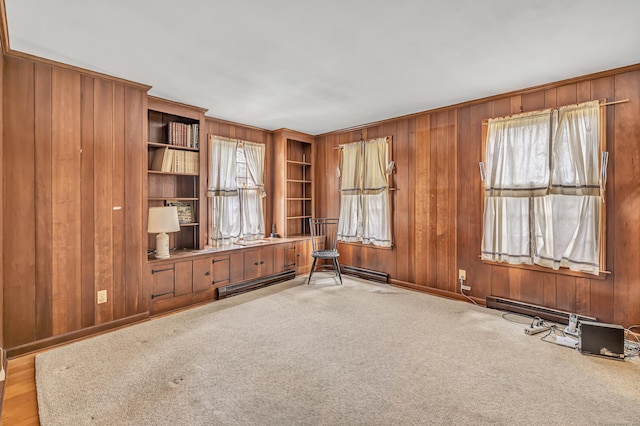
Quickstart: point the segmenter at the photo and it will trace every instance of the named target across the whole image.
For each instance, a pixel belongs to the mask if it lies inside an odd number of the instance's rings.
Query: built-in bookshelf
[[[285,165],[281,171],[276,173],[276,183],[275,187],[276,197],[274,201],[274,220],[277,225],[279,233],[286,237],[306,236],[310,235],[309,220],[314,215],[313,194],[313,137],[302,133],[282,129],[275,132],[276,163]]]
[[[185,249],[200,249],[204,247],[203,235],[204,207],[202,203],[202,181],[200,174],[203,159],[200,152],[202,137],[201,131],[204,121],[204,114],[206,110],[156,98],[149,97],[148,105],[147,176],[148,195],[147,199],[148,207],[174,205],[178,207],[180,223],[180,232],[170,233],[170,249],[180,250]],[[155,250],[155,235],[148,235],[148,252]]]

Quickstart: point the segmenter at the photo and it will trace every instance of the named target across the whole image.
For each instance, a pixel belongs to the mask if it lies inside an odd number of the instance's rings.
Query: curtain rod
[[[614,101],[602,103],[601,102],[600,106],[605,106],[617,104],[623,103],[630,102],[630,99],[625,99],[621,100]]]
[[[233,138],[222,136],[211,134],[209,134],[209,140],[216,138],[220,140],[226,140],[224,141],[234,142],[241,146],[245,143],[251,144],[255,144],[264,145],[264,143],[260,142],[254,142],[240,139],[236,138]]]
[[[599,104],[599,107],[607,106],[612,105],[630,102],[629,98],[625,99],[608,102],[603,102]],[[564,105],[559,107],[549,108],[544,110],[540,110],[538,114],[542,115],[546,114],[554,109],[558,109],[564,107],[578,105],[581,103],[577,103],[573,104]],[[507,118],[521,114],[528,114],[525,112],[521,112],[523,113],[518,113],[501,117],[494,117],[497,118]],[[485,119],[481,122],[483,126],[487,126],[489,119]],[[530,112],[534,113],[535,111]]]
[[[332,148],[333,149],[341,149],[347,145],[349,145],[355,143],[361,143],[370,141],[376,139],[381,139],[379,138],[371,138],[369,139],[352,142],[345,144],[341,144],[337,146]],[[392,138],[392,136],[387,136],[384,138],[388,140],[386,141],[390,141]]]

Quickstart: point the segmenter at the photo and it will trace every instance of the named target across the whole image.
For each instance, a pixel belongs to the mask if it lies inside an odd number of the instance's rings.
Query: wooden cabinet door
[[[259,272],[260,276],[264,276],[269,275],[274,273],[274,268],[275,246],[265,247],[260,249],[260,270]]]
[[[244,252],[244,280],[254,279],[260,276],[260,272],[261,250],[255,249]]]
[[[212,260],[209,258],[205,258],[203,259],[198,259],[193,261],[193,292],[205,291],[211,288],[212,280]]]
[[[193,273],[193,261],[183,261],[175,263],[175,277],[174,296],[179,296],[192,293]]]
[[[244,279],[248,280],[267,275],[273,274],[274,270],[274,246],[245,251],[244,256]]]
[[[230,257],[229,274],[229,283],[235,283],[240,282],[244,280],[244,255],[243,251],[238,253],[231,253],[229,257]]]
[[[174,265],[165,265],[157,267],[151,269],[152,279],[152,285],[151,298],[154,299],[174,297],[174,284],[175,272]]]
[[[312,262],[312,258],[311,254],[312,250],[312,243],[310,239],[308,240],[303,240],[297,241],[296,246],[296,272],[299,274],[308,272],[310,270],[310,266]]]
[[[217,256],[212,259],[211,262],[213,273],[212,283],[214,287],[218,287],[229,283],[230,271],[230,258],[229,254],[224,256]]]
[[[274,251],[274,273],[283,272],[289,270],[295,270],[296,266],[296,243],[286,243],[275,246]]]

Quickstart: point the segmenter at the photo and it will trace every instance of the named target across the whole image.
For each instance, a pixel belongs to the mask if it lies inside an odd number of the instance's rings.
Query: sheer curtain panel
[[[602,231],[603,176],[607,174],[600,168],[599,157],[602,149],[600,104],[598,100],[554,109],[489,120],[486,143],[486,156],[485,201],[483,222],[482,259],[499,262],[536,264],[557,270],[562,267],[575,271],[599,275]]]
[[[486,169],[483,232],[481,251],[481,259],[516,264],[532,264],[530,224],[530,197],[545,195],[549,184],[549,138],[551,126],[551,112],[547,111],[522,114],[510,117],[491,119],[488,123],[485,161]]]
[[[386,138],[379,138],[364,143],[364,148],[362,204],[362,244],[371,244],[382,247],[391,247],[391,242],[389,212],[389,194],[388,177],[386,169],[389,162],[388,151],[388,146]]]
[[[265,238],[265,230],[263,204],[262,199],[267,196],[264,187],[264,169],[265,147],[263,144],[243,142],[243,147],[247,165],[247,173],[250,178],[246,180],[253,183],[251,185],[240,189],[241,196],[242,216],[242,221],[241,226],[243,239],[250,240]]]
[[[340,210],[337,237],[339,241],[352,242],[358,242],[358,236],[362,234],[362,225],[360,213],[360,189],[362,186],[362,177],[360,173],[362,161],[362,147],[361,143],[353,143],[343,146],[342,153],[341,187]]]
[[[572,270],[599,274],[602,196],[600,190],[600,181],[599,155],[601,150],[600,131],[600,108],[598,100],[577,105],[562,107],[554,112],[554,128],[553,128],[550,195],[535,200],[535,264],[557,269],[563,266]]]
[[[342,149],[341,200],[338,230],[338,240],[346,242],[358,242],[383,247],[388,247],[392,246],[391,237],[389,193],[388,176],[386,171],[389,163],[389,151],[387,138],[378,138],[345,145]]]
[[[237,141],[218,138],[211,136],[209,142],[210,165],[208,190],[210,227],[209,232],[212,245],[228,244],[237,240],[240,235],[240,202],[236,177],[236,159]]]

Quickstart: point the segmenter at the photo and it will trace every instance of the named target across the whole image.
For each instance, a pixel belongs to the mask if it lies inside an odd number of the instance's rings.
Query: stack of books
[[[151,170],[156,171],[175,173],[194,174],[199,174],[199,152],[182,151],[168,148],[159,148],[153,151],[153,157],[151,166]]]
[[[168,144],[178,146],[199,149],[199,124],[187,124],[179,122],[168,122]]]

